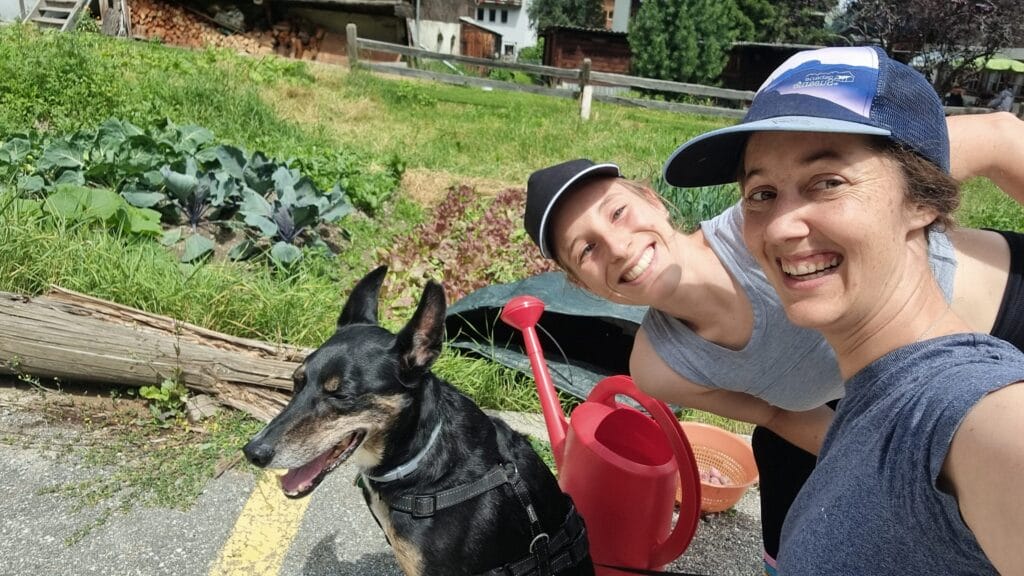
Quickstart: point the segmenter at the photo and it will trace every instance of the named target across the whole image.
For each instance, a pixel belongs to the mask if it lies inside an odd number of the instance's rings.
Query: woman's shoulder
[[[717,215],[701,222],[701,229],[716,229],[725,228],[733,231],[742,232],[743,214],[738,203],[734,203]]]
[[[1006,534],[1020,534],[1024,529],[1024,518],[1019,511],[1019,507],[1007,506],[1007,502],[1020,502],[1024,496],[1024,485],[1019,480],[1020,472],[1024,467],[1024,445],[1019,441],[1024,435],[1024,420],[1019,416],[1024,410],[1024,382],[1017,382],[1000,388],[981,398],[966,415],[950,443],[947,457],[943,460],[941,482],[949,486],[951,492],[957,495],[958,512],[982,545],[985,553],[997,569],[1006,569],[1020,558],[1012,539],[1005,539]],[[999,494],[1000,498],[990,498],[990,494]]]

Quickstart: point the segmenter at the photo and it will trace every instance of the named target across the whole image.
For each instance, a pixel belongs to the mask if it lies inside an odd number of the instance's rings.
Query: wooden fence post
[[[590,58],[585,58],[580,68],[579,81],[581,95],[580,110],[580,115],[583,120],[588,120],[590,116],[591,107],[593,92],[593,87],[590,82],[591,62]]]
[[[350,70],[355,70],[358,66],[358,55],[357,32],[356,24],[352,23],[348,23],[346,26],[346,36],[348,57]]]

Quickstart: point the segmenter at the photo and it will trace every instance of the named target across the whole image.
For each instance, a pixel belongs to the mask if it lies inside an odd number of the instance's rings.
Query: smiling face
[[[591,292],[616,302],[632,304],[650,304],[678,285],[679,269],[671,255],[671,242],[678,234],[670,222],[667,210],[653,191],[619,178],[594,178],[583,183],[569,193],[560,203],[552,221],[552,245],[557,260],[567,272]]]
[[[920,283],[903,281],[907,275],[927,271],[925,227],[935,219],[935,211],[911,205],[905,201],[905,181],[896,163],[870,146],[871,142],[866,136],[791,132],[765,132],[752,135],[745,152],[741,183],[743,198],[745,242],[780,296],[790,320],[800,326],[819,329],[826,333],[861,329],[891,315],[882,311],[907,301],[907,292]]]

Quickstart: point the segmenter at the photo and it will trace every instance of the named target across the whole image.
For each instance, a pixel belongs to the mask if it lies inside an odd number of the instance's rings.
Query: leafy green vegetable
[[[40,203],[40,213],[67,221],[86,223],[98,223],[116,231],[133,234],[157,236],[161,233],[160,216],[158,212],[129,205],[121,196],[110,190],[84,187],[71,184],[62,184],[48,197]]]
[[[0,141],[0,183],[11,183],[20,197],[47,199],[47,216],[98,221],[123,231],[160,236],[160,225],[188,225],[193,233],[187,238],[181,261],[192,262],[213,251],[214,241],[199,235],[202,226],[207,236],[220,234],[213,229],[244,231],[227,253],[236,260],[266,253],[279,262],[293,262],[301,258],[303,247],[330,249],[319,233],[323,225],[337,222],[355,210],[345,185],[354,181],[362,191],[358,205],[369,211],[376,210],[395,187],[405,166],[394,157],[387,172],[363,174],[351,167],[351,155],[336,152],[324,163],[275,160],[258,151],[251,154],[240,148],[216,143],[213,133],[200,126],[177,126],[168,119],[144,129],[127,121],[111,118],[94,130],[81,130],[72,134],[18,133]],[[340,169],[341,179],[327,192],[322,191],[302,168],[312,169],[320,175]],[[170,247],[182,239],[180,229],[176,235],[162,235],[162,242]],[[124,202],[114,203],[110,194],[120,195]]]

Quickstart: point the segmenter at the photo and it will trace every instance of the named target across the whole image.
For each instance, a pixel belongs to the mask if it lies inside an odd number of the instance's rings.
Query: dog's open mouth
[[[361,429],[349,434],[337,445],[301,467],[289,469],[287,473],[279,478],[280,486],[287,497],[294,498],[300,498],[309,494],[329,473],[346,460],[359,447],[366,435],[366,431]]]

